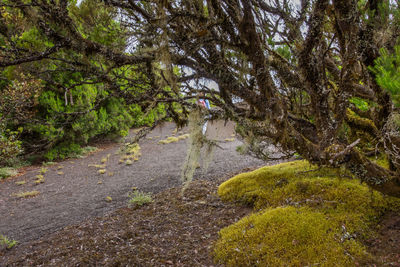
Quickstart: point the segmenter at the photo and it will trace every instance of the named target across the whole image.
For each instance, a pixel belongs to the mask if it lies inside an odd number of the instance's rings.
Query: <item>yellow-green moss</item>
[[[356,125],[363,129],[368,130],[373,130],[374,132],[378,132],[378,130],[376,126],[372,120],[365,118],[361,117],[355,113],[355,112],[350,109],[347,109],[346,115],[346,119],[348,123],[351,123]]]
[[[178,141],[182,139],[180,139],[177,137],[169,136],[171,137],[166,138],[168,139],[161,140],[157,143],[162,144],[166,144],[178,142]]]
[[[215,246],[215,258],[219,263],[223,263],[227,266],[350,266],[354,265],[353,257],[364,258],[368,256],[358,242],[350,239],[344,239],[341,243],[340,239],[345,233],[341,231],[322,213],[314,211],[310,208],[280,207],[267,209],[265,211],[248,216],[236,223],[220,231],[220,238]]]
[[[356,260],[362,259],[368,256],[365,248],[362,244],[362,240],[373,235],[372,226],[385,211],[400,209],[400,200],[384,196],[378,192],[372,191],[356,179],[338,177],[338,170],[326,168],[318,169],[305,161],[294,161],[273,166],[269,166],[250,172],[238,175],[220,185],[218,192],[222,200],[233,201],[254,206],[255,210],[262,212],[245,217],[236,224],[223,229],[215,251],[216,259],[230,266],[258,265],[263,266],[299,266],[317,264],[324,266],[347,265],[352,262],[350,255],[354,256]],[[248,225],[252,225],[252,230],[247,232]],[[297,250],[304,243],[305,247]],[[349,237],[355,238],[350,241]]]
[[[276,187],[282,186],[292,180],[296,179],[294,175],[296,171],[307,171],[317,168],[304,161],[298,161],[294,162],[290,162],[272,166],[267,166],[254,171],[240,174],[223,183],[219,186],[218,193],[223,200],[228,201],[238,201],[247,204],[254,204],[258,197],[264,192],[272,191]],[[318,172],[313,172],[314,176]]]

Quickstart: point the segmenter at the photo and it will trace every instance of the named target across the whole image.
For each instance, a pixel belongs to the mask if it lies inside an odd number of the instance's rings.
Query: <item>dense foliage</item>
[[[0,142],[1,146],[0,165],[10,165],[19,153],[44,153],[44,157],[48,160],[63,158],[80,151],[82,144],[86,144],[91,138],[107,135],[126,136],[130,127],[152,124],[157,117],[161,117],[164,113],[161,105],[144,115],[146,106],[137,101],[132,101],[134,95],[148,87],[148,79],[136,65],[126,66],[114,66],[101,57],[87,55],[71,49],[56,49],[54,41],[43,33],[38,24],[29,20],[30,12],[25,9],[16,9],[11,7],[4,1],[2,9],[3,36],[1,34],[2,55],[7,55],[13,51],[34,51],[39,54],[52,49],[51,58],[2,68],[0,88]],[[115,9],[104,7],[98,8],[97,3],[93,1],[86,1],[78,6],[72,1],[69,7],[69,14],[81,35],[88,39],[119,51],[125,50],[127,46],[126,37],[127,30],[115,19],[116,13]],[[105,70],[100,78],[97,69]]]
[[[50,155],[63,153],[64,147],[85,142],[93,136],[113,132],[122,133],[145,114],[161,106],[162,112],[156,119],[172,118],[180,125],[186,122],[188,111],[201,90],[216,108],[210,112],[213,117],[224,117],[237,121],[239,133],[249,141],[248,150],[265,159],[271,158],[266,149],[271,143],[280,148],[286,157],[297,153],[312,163],[346,168],[361,180],[373,188],[395,196],[400,196],[399,132],[400,116],[396,105],[398,101],[398,71],[400,10],[397,2],[385,0],[314,0],[310,1],[216,0],[133,1],[127,0],[86,0],[81,2],[54,0],[1,0],[0,41],[1,45],[2,91],[15,80],[33,82],[40,81],[40,95],[35,102],[35,94],[31,94],[32,104],[22,108],[35,111],[28,123],[6,122],[10,129],[24,125],[23,140],[35,140],[35,147],[49,151],[56,148]],[[368,158],[378,154],[386,155],[391,164],[389,169],[381,167]]]

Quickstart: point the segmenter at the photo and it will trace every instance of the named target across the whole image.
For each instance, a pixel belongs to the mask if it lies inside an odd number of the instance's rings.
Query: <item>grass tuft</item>
[[[162,144],[166,144],[178,142],[180,139],[177,137],[175,137],[171,136],[163,140],[161,140],[157,143]]]
[[[44,175],[47,171],[49,169],[45,168],[41,168],[40,170],[40,174]]]
[[[10,249],[14,247],[18,242],[15,240],[11,240],[6,237],[7,236],[1,235],[0,236],[0,248],[5,247],[6,249]]]
[[[132,192],[128,195],[130,199],[129,200],[128,202],[129,206],[140,206],[144,205],[153,201],[151,194],[142,192],[137,190],[133,192]]]
[[[40,194],[40,192],[38,191],[30,191],[26,192],[22,192],[11,195],[19,198],[25,198],[34,197]]]

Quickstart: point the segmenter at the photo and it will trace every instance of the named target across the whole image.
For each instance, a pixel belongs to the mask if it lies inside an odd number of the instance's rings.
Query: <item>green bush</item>
[[[21,147],[22,142],[19,140],[19,136],[20,132],[18,131],[10,131],[8,128],[5,132],[0,132],[0,166],[9,166],[14,165],[17,160],[18,155],[23,151]],[[1,126],[0,129],[1,131]]]

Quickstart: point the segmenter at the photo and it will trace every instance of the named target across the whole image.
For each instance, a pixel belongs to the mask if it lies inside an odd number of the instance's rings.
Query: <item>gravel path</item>
[[[167,123],[161,128],[157,128],[147,135],[153,139],[145,138],[140,143],[142,157],[131,165],[119,164],[121,156],[118,152],[120,144],[113,144],[84,158],[67,160],[48,167],[44,175],[45,182],[35,186],[35,176],[39,174],[41,167],[31,168],[23,175],[0,182],[0,233],[21,243],[34,240],[70,225],[77,224],[89,218],[103,216],[114,210],[127,204],[128,194],[134,186],[143,191],[156,193],[168,188],[180,185],[180,178],[181,168],[186,156],[187,140],[161,145],[158,141],[172,135],[175,127],[172,123]],[[266,163],[248,156],[239,155],[235,149],[241,142],[235,139],[221,142],[220,147],[214,153],[214,157],[206,173],[200,169],[196,170],[195,179],[207,179],[212,180],[243,169],[258,167]],[[209,125],[207,134],[210,138],[222,140],[232,139],[233,127],[231,123],[216,122]],[[108,156],[105,174],[99,174],[97,168],[87,166],[93,164],[101,164],[101,160]],[[39,195],[29,198],[17,198],[14,193],[40,191]],[[27,181],[22,185],[16,185],[20,181]],[[111,197],[113,201],[107,201],[106,197]],[[181,133],[187,132],[187,128],[182,130]]]

